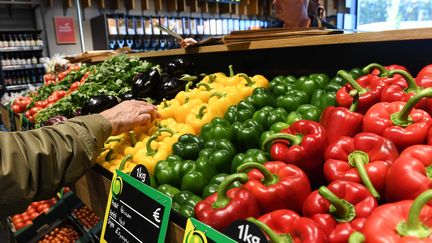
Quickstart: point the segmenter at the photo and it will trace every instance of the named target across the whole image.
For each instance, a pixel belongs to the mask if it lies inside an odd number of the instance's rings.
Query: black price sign
[[[262,231],[254,224],[246,220],[238,220],[233,223],[226,229],[225,234],[231,238],[241,243],[268,243],[268,241],[266,237]]]
[[[135,166],[130,175],[134,178],[138,180],[143,183],[147,184],[147,185],[151,186],[151,178],[149,173],[147,169],[144,165],[138,165],[136,166]]]
[[[101,242],[155,242],[164,243],[168,225],[170,212],[172,203],[171,198],[161,193],[147,185],[128,175],[120,171],[115,172],[113,178],[110,193],[108,200],[101,237]]]

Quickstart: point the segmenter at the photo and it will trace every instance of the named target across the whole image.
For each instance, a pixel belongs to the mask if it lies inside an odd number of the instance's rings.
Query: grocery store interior
[[[229,242],[351,242],[402,242],[406,240],[432,241],[432,49],[432,0],[59,0],[0,0],[0,242]]]

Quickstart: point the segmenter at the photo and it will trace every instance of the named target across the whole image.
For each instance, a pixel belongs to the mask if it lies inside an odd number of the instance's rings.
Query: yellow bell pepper
[[[257,87],[261,87],[268,88],[269,84],[269,82],[264,76],[260,75],[254,75],[252,78],[252,79],[255,83],[254,86]]]
[[[160,115],[160,116],[162,119],[173,118],[176,110],[180,105],[180,104],[179,100],[175,99],[174,99],[168,101],[164,99],[157,107],[158,108],[158,112]]]
[[[204,105],[194,107],[186,117],[185,122],[185,123],[189,125],[194,129],[196,134],[199,134],[203,125],[207,123],[210,123],[212,119],[216,117],[216,115],[213,111],[211,107],[210,107],[206,104],[202,104]]]
[[[214,112],[217,117],[222,117],[227,110],[231,105],[235,104],[227,94],[227,93],[214,92],[212,97],[209,100],[208,104],[209,106]]]
[[[188,112],[194,107],[199,105],[203,103],[200,99],[191,99],[193,100],[188,99],[187,102],[180,106],[179,106],[175,112],[175,120],[179,123],[183,123],[185,122],[185,118]]]

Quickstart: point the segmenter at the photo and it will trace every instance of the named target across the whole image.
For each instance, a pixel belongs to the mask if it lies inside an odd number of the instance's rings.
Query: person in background
[[[156,107],[143,101],[124,101],[116,106],[98,114],[76,117],[55,125],[22,132],[0,132],[0,242],[14,242],[13,236],[6,223],[6,217],[14,214],[23,212],[31,202],[50,198],[66,184],[72,183],[79,179],[89,169],[94,165],[96,158],[108,137],[126,132],[137,126],[148,124],[158,116]]]
[[[326,22],[325,21],[325,10],[322,3],[322,0],[273,0],[273,4],[275,11],[275,17],[281,21],[277,25],[271,27],[282,27],[286,28],[305,27],[305,28],[312,27],[324,27],[332,29],[336,27]],[[185,38],[178,42],[182,48],[186,48],[193,45],[197,43],[196,39],[190,38]]]

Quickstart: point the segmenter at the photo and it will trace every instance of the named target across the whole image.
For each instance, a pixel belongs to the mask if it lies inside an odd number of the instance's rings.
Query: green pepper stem
[[[152,156],[156,154],[157,152],[157,150],[153,149],[151,146],[152,141],[156,140],[160,135],[162,132],[166,132],[173,136],[174,132],[174,131],[168,128],[164,127],[163,127],[159,129],[158,128],[157,132],[150,137],[146,144],[147,153],[147,156]]]
[[[374,69],[378,69],[380,74],[380,77],[387,77],[388,73],[388,70],[383,66],[377,63],[371,63],[362,69],[362,72],[366,74],[366,73],[369,74]]]
[[[225,179],[219,186],[217,193],[217,197],[215,202],[212,205],[213,208],[222,208],[226,207],[229,203],[231,199],[227,196],[227,192],[229,188],[235,181],[239,181],[243,183],[247,182],[248,178],[247,174],[243,173],[237,173],[227,176]]]
[[[208,91],[212,89],[211,88],[208,84],[204,83],[199,83],[195,86],[199,88],[200,87],[206,87],[204,88]]]
[[[183,74],[179,79],[179,80],[188,82],[192,82],[198,79],[198,77],[197,76],[193,76],[188,74]]]
[[[123,171],[124,167],[125,167],[126,161],[132,158],[132,156],[133,155],[129,154],[125,156],[122,160],[119,166],[119,170],[122,171]]]
[[[106,144],[113,142],[120,142],[122,139],[123,138],[122,135],[119,135],[115,136],[111,136],[105,141],[105,145]]]
[[[105,157],[105,161],[109,161],[111,158],[111,154],[112,156],[113,150],[111,149],[107,149],[109,150],[106,155]]]
[[[359,104],[359,95],[356,89],[350,91],[350,95],[353,97],[353,101],[349,109],[352,112],[356,112],[358,108]]]
[[[369,157],[368,154],[362,151],[358,150],[351,152],[348,156],[348,161],[351,166],[356,168],[361,179],[363,183],[372,195],[378,200],[380,200],[380,195],[375,188],[372,182],[371,181],[365,166],[369,161]]]
[[[355,209],[353,205],[347,201],[338,197],[326,187],[322,186],[318,189],[318,193],[323,197],[328,200],[331,204],[329,211],[329,213],[333,215],[336,221],[341,222],[351,222],[356,216]]]
[[[361,243],[365,242],[366,238],[365,237],[361,232],[356,231],[352,233],[349,237],[348,243]]]
[[[190,81],[185,85],[185,92],[189,92],[190,91],[190,87],[193,83],[194,82]]]
[[[426,174],[429,179],[432,180],[432,165],[431,165],[427,167],[426,168]]]
[[[239,73],[238,75],[246,80],[247,84],[246,86],[250,86],[254,85],[254,83],[250,77],[246,74],[242,73]]]
[[[352,86],[355,90],[357,90],[359,95],[365,94],[367,91],[368,90],[364,88],[358,83],[354,79],[349,73],[343,70],[340,70],[336,73],[339,75],[343,78],[347,80]]]
[[[215,82],[216,78],[216,75],[214,74],[210,74],[209,77],[209,83],[211,83]]]
[[[204,105],[202,106],[201,106],[197,115],[196,116],[197,119],[202,119],[205,114],[205,112],[204,112],[207,107],[208,106]]]
[[[250,162],[242,164],[237,168],[237,173],[245,173],[252,169],[256,169],[260,171],[263,175],[264,177],[262,181],[263,184],[267,186],[269,186],[278,183],[279,179],[276,175],[271,173],[264,165],[254,162]]]
[[[261,150],[265,151],[267,150],[267,146],[275,140],[280,139],[288,140],[289,141],[291,145],[300,145],[302,141],[302,136],[285,133],[276,133],[269,136],[263,141]]]
[[[407,126],[411,124],[411,122],[409,118],[409,115],[411,111],[420,100],[426,97],[432,97],[432,88],[427,88],[422,90],[410,98],[406,103],[400,112],[397,112],[391,115],[391,119],[394,124],[394,125],[401,126]]]
[[[167,108],[169,106],[166,99],[164,98],[162,101],[162,102],[164,106],[164,108]]]
[[[230,65],[228,66],[229,70],[229,76],[232,77],[235,75],[233,68],[233,65]]]
[[[136,143],[137,143],[136,138],[134,132],[135,131],[129,131],[130,142],[132,147],[135,147]]]
[[[428,201],[432,200],[432,190],[427,190],[419,195],[414,201],[410,208],[407,221],[403,221],[397,225],[396,230],[399,235],[406,236],[410,236],[423,239],[428,237],[432,234],[432,230],[420,221],[420,214],[422,209],[428,202]]]
[[[409,93],[412,92],[418,92],[421,90],[417,85],[415,81],[411,75],[407,72],[403,70],[392,70],[388,72],[388,76],[391,77],[392,77],[396,74],[398,74],[402,76],[406,81],[408,85],[408,86],[404,91]]]
[[[212,97],[216,96],[220,98],[226,96],[226,93],[216,92],[212,92],[214,93],[211,93],[210,97]]]
[[[272,243],[292,243],[293,241],[292,237],[288,234],[285,234],[279,235],[270,228],[269,226],[262,222],[254,218],[250,217],[246,219],[246,220],[258,226],[270,239]]]

